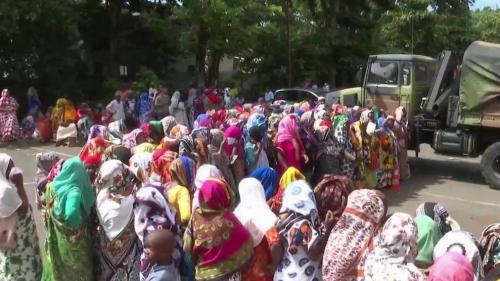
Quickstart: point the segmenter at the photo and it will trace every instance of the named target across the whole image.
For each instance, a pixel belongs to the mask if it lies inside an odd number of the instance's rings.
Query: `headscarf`
[[[473,269],[470,263],[465,256],[460,254],[451,252],[444,255],[438,259],[430,269],[427,281],[470,281],[474,280],[474,276]]]
[[[192,205],[192,210],[194,211],[198,206],[199,208],[199,203],[198,199],[199,191],[201,188],[204,182],[209,178],[216,178],[223,179],[224,177],[222,173],[216,166],[207,164],[204,164],[199,167],[195,177],[194,183],[194,187],[195,187]]]
[[[90,128],[90,132],[87,141],[87,143],[90,143],[92,139],[100,137],[106,140],[109,140],[110,136],[110,133],[108,127],[101,125],[94,125]]]
[[[402,213],[395,213],[385,223],[380,235],[380,239],[378,244],[371,254],[368,255],[364,269],[365,277],[366,281],[392,280],[397,281],[424,281],[425,277],[414,264],[415,259],[418,251],[417,242],[417,226],[410,215]]]
[[[426,215],[434,220],[440,227],[441,235],[445,235],[448,232],[452,230],[452,227],[453,224],[456,224],[452,218],[450,217],[448,212],[444,206],[438,203],[432,202],[424,202],[417,207],[416,212],[416,216],[422,215]],[[459,225],[457,229],[453,229],[454,230],[459,230]]]
[[[177,122],[173,116],[167,116],[160,120],[163,130],[163,135],[165,136],[169,136],[171,130],[176,124],[177,126]]]
[[[182,156],[187,156],[193,159],[197,159],[196,146],[194,139],[190,136],[185,136],[187,137],[183,137],[180,141],[179,148],[179,155]]]
[[[286,116],[279,122],[278,129],[275,139],[277,144],[283,142],[287,141],[291,141],[293,139],[294,139],[299,142],[302,147],[301,139],[298,133],[299,131],[299,124],[298,117],[295,115],[289,115],[287,116]]]
[[[284,192],[288,185],[293,182],[299,180],[305,180],[305,177],[297,168],[293,167],[289,167],[281,177],[279,182],[278,189],[278,190],[271,200],[271,208],[275,213],[279,211],[281,207],[281,203],[283,195]]]
[[[157,172],[161,173],[160,175],[163,183],[169,182],[172,180],[170,174],[170,166],[173,162],[174,160],[178,158],[178,154],[174,152],[168,150],[162,149],[164,150],[159,150],[154,152],[152,156],[153,158],[153,164]]]
[[[237,155],[240,156],[244,155],[243,148],[242,132],[240,128],[237,126],[233,125],[226,129],[224,133],[225,136],[227,141],[226,142],[225,150],[226,154],[230,156],[232,153],[233,149],[236,145],[237,151]],[[230,144],[231,140],[232,140],[238,144],[233,144],[233,143]]]
[[[165,136],[164,135],[163,123],[161,121],[153,120],[149,122],[149,126],[150,124],[155,133],[161,136]]]
[[[323,258],[323,276],[324,280],[349,280],[358,275],[363,276],[363,268],[366,257],[373,239],[381,226],[382,222],[387,210],[387,205],[384,194],[378,191],[366,189],[354,190],[349,196],[346,208],[330,235],[325,250]]]
[[[490,225],[483,230],[480,241],[480,249],[482,254],[484,266],[484,271],[487,272],[491,270],[498,263],[500,263],[500,223],[496,223]]]
[[[134,197],[131,193],[138,180],[126,165],[117,160],[109,160],[101,165],[96,181],[97,188],[100,190],[97,195],[96,204],[97,215],[101,226],[104,230],[108,239],[112,240],[116,237],[131,223],[133,216]],[[124,193],[130,193],[125,196]],[[118,200],[112,198],[114,197],[118,198]]]
[[[194,212],[185,235],[185,248],[198,256],[199,259],[197,267],[205,267],[210,266],[231,260],[233,263],[228,263],[220,269],[221,273],[216,278],[222,277],[239,270],[251,257],[252,252],[251,247],[250,236],[248,232],[230,210],[231,202],[231,197],[229,193],[229,187],[224,180],[216,178],[208,178],[203,184],[200,190],[199,198],[201,207]],[[239,256],[244,259],[234,259],[235,256]]]
[[[98,138],[91,139],[82,149],[79,155],[80,159],[85,162],[88,158],[93,157],[102,157],[106,148],[108,144],[105,139],[104,139],[100,137],[96,137]]]
[[[131,157],[129,161],[131,170],[139,180],[147,181],[148,180],[151,173],[151,169],[152,153],[136,153]],[[141,177],[141,173],[143,174],[144,178]]]
[[[332,211],[336,220],[338,220],[342,214],[347,204],[347,199],[349,194],[353,189],[351,180],[348,178],[343,176],[329,175],[325,175],[321,180],[316,186],[314,190],[315,195],[320,218],[324,221],[328,211]]]
[[[196,164],[193,160],[186,156],[182,156],[173,161],[169,168],[170,174],[172,181],[174,181],[178,184],[187,188],[190,190],[192,189],[192,185],[194,180]]]
[[[8,217],[14,213],[23,203],[17,191],[17,187],[10,181],[7,174],[7,170],[12,160],[10,156],[4,153],[0,153],[0,218],[4,218]]]
[[[267,167],[261,167],[255,170],[254,170],[250,176],[250,177],[255,178],[260,181],[263,186],[265,194],[265,197],[266,201],[270,199],[275,195],[277,187],[278,181],[278,177],[277,173],[273,168]]]
[[[51,185],[57,199],[53,211],[54,215],[60,217],[72,228],[77,228],[81,222],[81,218],[75,218],[70,216],[71,214],[65,213],[66,205],[69,196],[76,192],[80,194],[81,198],[80,203],[83,210],[83,214],[88,217],[92,211],[92,207],[95,201],[95,194],[84,166],[83,162],[76,156],[65,161],[60,172],[54,179]]]
[[[432,265],[433,261],[433,251],[435,246],[441,238],[441,234],[439,229],[439,225],[433,220],[429,217],[425,215],[420,215],[415,218],[418,230],[418,254],[416,260],[416,265],[422,268],[427,268]]]
[[[156,148],[156,146],[155,145],[148,142],[144,142],[144,143],[138,145],[131,149],[133,154],[142,153],[153,153]]]
[[[184,137],[189,135],[189,130],[186,126],[177,124],[179,125],[176,125],[171,129],[169,137],[175,139],[180,139]]]
[[[474,275],[474,280],[477,281],[481,280],[484,276],[483,266],[477,243],[473,236],[469,233],[464,231],[450,231],[444,235],[440,241],[436,245],[433,252],[433,258],[435,261],[449,252],[455,252],[464,255],[468,260],[471,264],[473,269]]]
[[[123,136],[123,143],[122,141],[123,146],[129,149],[131,149],[137,145],[137,140],[141,135],[143,136],[145,135],[143,130],[141,129],[135,129],[131,132]]]
[[[194,123],[193,128],[194,130],[197,129],[204,127],[212,128],[213,126],[213,121],[211,117],[207,114],[199,114]]]
[[[261,242],[268,230],[275,225],[277,219],[276,215],[272,212],[267,204],[262,184],[256,178],[246,178],[241,181],[238,188],[241,201],[234,211],[234,214],[249,232],[253,242],[254,247],[258,246]]]
[[[288,186],[283,195],[283,203],[279,213],[290,212],[294,212],[301,215],[306,216],[317,216],[316,200],[312,191],[308,183],[304,180],[298,180],[293,182]]]
[[[259,128],[261,131],[266,132],[268,128],[268,126],[267,119],[265,115],[260,113],[253,113],[249,118],[245,126],[246,131],[249,132],[250,130],[250,128],[255,127]]]

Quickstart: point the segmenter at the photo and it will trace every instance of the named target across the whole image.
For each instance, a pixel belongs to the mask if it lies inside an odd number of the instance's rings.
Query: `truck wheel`
[[[491,188],[500,190],[500,142],[496,142],[487,147],[483,154],[482,159],[480,164],[481,172],[487,183],[489,184]]]

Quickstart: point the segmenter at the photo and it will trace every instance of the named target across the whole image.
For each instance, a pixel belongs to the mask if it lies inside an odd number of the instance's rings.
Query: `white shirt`
[[[112,117],[114,121],[125,119],[125,113],[124,106],[123,102],[119,101],[115,100],[111,101],[105,108],[113,114],[113,117]]]

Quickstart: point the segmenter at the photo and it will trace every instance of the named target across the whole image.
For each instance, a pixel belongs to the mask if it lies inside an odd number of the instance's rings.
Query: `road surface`
[[[422,202],[427,201],[439,202],[445,206],[453,218],[459,222],[462,228],[478,235],[489,224],[500,221],[500,191],[490,189],[481,177],[479,165],[479,158],[470,159],[456,158],[433,154],[431,148],[426,145],[423,150],[419,159],[411,158],[410,162],[412,166],[412,177],[409,181],[402,183],[402,191],[398,192],[390,191],[386,192],[390,206],[389,212],[401,211],[414,215],[416,207]],[[78,154],[80,148],[55,147],[51,145],[44,145],[24,143],[0,147],[0,151],[12,156],[16,165],[24,171],[25,188],[28,192],[30,201],[34,207],[34,178],[36,170],[35,165],[35,155],[40,152],[54,151],[62,157],[70,157]],[[35,212],[39,236],[43,240],[43,228],[39,211]],[[410,156],[414,155],[410,151]]]

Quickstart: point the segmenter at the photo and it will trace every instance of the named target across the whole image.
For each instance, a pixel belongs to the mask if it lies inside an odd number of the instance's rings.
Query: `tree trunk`
[[[195,54],[196,62],[196,67],[198,86],[204,87],[208,85],[207,83],[206,66],[206,60],[209,38],[209,31],[203,21],[198,26],[197,38],[196,55]]]
[[[107,0],[110,24],[109,29],[109,57],[108,68],[109,66],[108,73],[111,78],[118,79],[120,74],[119,71],[118,50],[119,48],[118,23],[121,10],[121,0]]]
[[[221,55],[217,52],[211,52],[209,56],[208,73],[208,85],[213,86],[220,86],[218,85],[217,85],[219,81],[219,68],[221,59]]]

